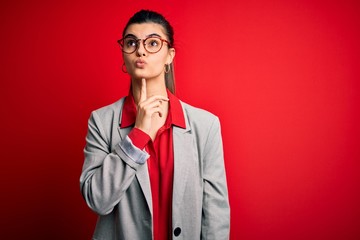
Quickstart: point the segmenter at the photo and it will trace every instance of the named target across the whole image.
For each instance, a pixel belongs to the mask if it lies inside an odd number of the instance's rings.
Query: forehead
[[[128,35],[129,34],[135,35],[138,38],[144,38],[152,34],[157,34],[161,36],[161,37],[165,37],[166,36],[164,28],[159,24],[155,23],[143,23],[137,24],[138,23],[129,25],[124,34],[124,36]]]

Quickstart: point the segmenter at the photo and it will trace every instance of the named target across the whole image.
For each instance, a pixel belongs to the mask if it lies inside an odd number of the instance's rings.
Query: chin
[[[130,74],[131,78],[136,79],[143,79],[141,78],[150,79],[155,78],[159,76],[159,74],[151,74],[144,71],[136,71]]]
[[[147,73],[147,72],[142,69],[135,69],[134,71],[130,72],[129,73],[132,78],[144,78],[149,77]]]
[[[148,75],[144,74],[130,74],[131,78],[134,79],[139,79],[146,78],[144,79],[150,78]]]

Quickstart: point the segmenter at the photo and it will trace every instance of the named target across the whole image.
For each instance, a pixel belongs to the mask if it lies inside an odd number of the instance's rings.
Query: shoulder
[[[186,122],[190,124],[192,128],[193,127],[204,129],[208,129],[214,126],[214,125],[218,126],[219,124],[219,117],[214,114],[206,110],[196,107],[193,106],[184,102],[180,101],[184,111],[184,115],[186,119]]]
[[[196,119],[201,119],[205,120],[206,119],[210,119],[217,118],[217,116],[212,113],[208,111],[191,105],[182,101],[180,101],[181,104],[185,112],[190,116],[195,118]]]
[[[92,112],[90,118],[90,119],[104,121],[106,122],[112,120],[119,120],[121,112],[125,97],[122,98],[111,104],[104,106],[93,111]]]

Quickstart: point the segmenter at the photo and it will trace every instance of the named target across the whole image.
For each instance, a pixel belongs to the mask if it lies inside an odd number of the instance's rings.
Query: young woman
[[[131,86],[128,96],[112,104],[92,112],[89,122],[85,150],[85,159],[80,180],[81,191],[88,206],[99,215],[93,239],[159,240],[178,239],[192,240],[197,239],[211,239],[220,240],[229,238],[230,215],[219,120],[213,114],[191,106],[179,100],[174,94],[173,70],[172,63],[175,56],[173,29],[163,16],[155,12],[142,10],[136,13],[128,22],[123,32],[123,37],[119,42],[122,49],[124,62],[123,69],[131,76]]]

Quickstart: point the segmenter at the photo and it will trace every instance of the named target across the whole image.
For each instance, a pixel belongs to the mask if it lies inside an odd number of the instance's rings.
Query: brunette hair
[[[123,31],[123,38],[128,27],[132,24],[151,23],[155,23],[160,25],[164,28],[167,39],[170,43],[170,47],[174,47],[174,32],[172,27],[169,22],[165,19],[165,17],[158,13],[150,10],[141,10],[137,12],[129,19]],[[165,74],[165,80],[166,86],[174,95],[175,93],[175,85],[174,66],[173,61],[170,65],[170,70],[166,73]]]

